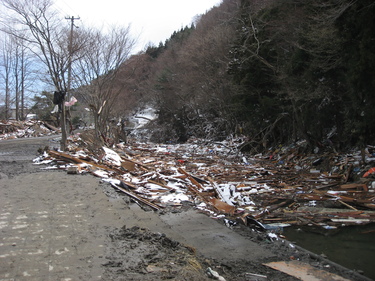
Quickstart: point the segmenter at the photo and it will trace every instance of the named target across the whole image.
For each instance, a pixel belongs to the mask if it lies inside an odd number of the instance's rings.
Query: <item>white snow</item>
[[[108,161],[112,163],[117,166],[121,166],[121,162],[123,162],[120,155],[119,155],[114,151],[113,150],[106,147],[103,147],[104,152],[106,153],[103,159],[104,160]]]

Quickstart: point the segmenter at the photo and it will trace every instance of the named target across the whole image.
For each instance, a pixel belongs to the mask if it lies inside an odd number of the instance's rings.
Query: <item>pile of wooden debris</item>
[[[279,150],[268,155],[257,155],[251,158],[244,155],[237,149],[241,144],[241,138],[222,142],[212,142],[194,139],[184,144],[152,144],[148,143],[122,144],[111,149],[104,147],[94,152],[87,147],[93,147],[92,139],[86,136],[75,136],[70,140],[68,153],[49,150],[34,162],[48,164],[49,168],[64,169],[69,173],[90,173],[107,181],[115,188],[129,196],[134,200],[155,210],[167,208],[179,208],[187,201],[213,216],[226,218],[231,221],[240,221],[247,225],[254,224],[264,229],[276,229],[280,226],[289,225],[313,225],[325,228],[336,228],[346,225],[375,223],[375,179],[369,166],[375,159],[371,152],[372,146],[367,151],[367,167],[359,163],[360,154],[342,155],[335,153],[304,155],[295,150]]]
[[[0,140],[7,139],[15,139],[20,138],[37,137],[46,136],[54,134],[60,133],[60,130],[52,125],[47,123],[48,122],[31,120],[29,121],[6,121],[0,122]]]

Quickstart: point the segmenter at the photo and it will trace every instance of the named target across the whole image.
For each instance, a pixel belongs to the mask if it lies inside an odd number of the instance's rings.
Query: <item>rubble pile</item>
[[[243,142],[241,138],[218,142],[196,139],[190,139],[186,144],[157,144],[145,143],[121,144],[110,149],[105,147],[94,151],[87,148],[93,145],[87,137],[83,139],[78,136],[70,137],[69,153],[50,150],[33,162],[37,164],[48,164],[50,169],[63,169],[70,173],[90,173],[108,182],[117,190],[124,193],[143,206],[156,210],[179,208],[190,204],[216,218],[224,218],[227,222],[239,222],[266,230],[275,230],[287,225],[312,225],[330,229],[348,225],[375,223],[375,169],[371,169],[375,158],[373,152],[374,147],[367,147],[365,158],[366,163],[361,163],[364,155],[359,152],[343,155],[334,152],[307,155],[299,153],[298,147],[270,151],[268,155],[260,154],[250,158],[238,150]]]
[[[46,136],[54,134],[60,133],[60,130],[46,122],[33,120],[27,121],[0,121],[0,140],[13,139],[22,138],[37,137]]]

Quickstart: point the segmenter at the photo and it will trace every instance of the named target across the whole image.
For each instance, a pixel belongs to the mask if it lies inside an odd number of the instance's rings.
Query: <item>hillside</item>
[[[372,0],[356,1],[345,0],[293,1],[244,1],[224,0],[219,7],[215,7],[197,19],[193,25],[177,31],[165,42],[157,46],[149,46],[145,51],[131,58],[125,66],[123,77],[127,79],[127,88],[118,104],[119,111],[129,108],[135,108],[144,104],[152,104],[158,114],[158,119],[154,121],[151,140],[184,142],[191,136],[222,139],[232,134],[241,134],[248,138],[247,150],[257,152],[276,145],[306,140],[310,149],[318,148],[342,150],[352,146],[362,146],[373,143],[375,138],[374,107],[375,72],[374,33],[375,6]]]

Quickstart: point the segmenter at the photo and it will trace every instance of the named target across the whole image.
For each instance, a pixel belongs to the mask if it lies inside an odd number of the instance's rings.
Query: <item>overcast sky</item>
[[[222,0],[103,0],[55,0],[56,6],[64,16],[69,16],[80,17],[80,20],[75,22],[77,26],[81,25],[103,27],[113,24],[123,25],[126,26],[131,24],[131,31],[134,38],[140,36],[138,45],[136,51],[142,50],[144,46],[150,42],[157,45],[169,38],[172,33],[187,25],[190,26],[195,16],[203,14],[214,6],[220,4]]]

